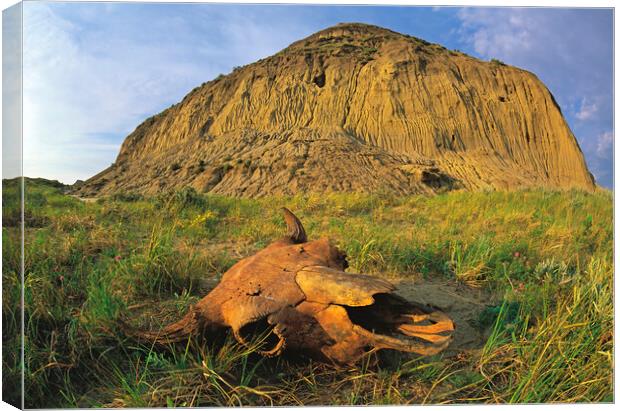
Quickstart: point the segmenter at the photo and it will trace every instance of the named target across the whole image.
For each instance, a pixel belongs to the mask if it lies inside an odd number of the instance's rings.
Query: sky
[[[20,78],[21,58],[20,47],[22,39],[21,34],[21,12],[19,8],[14,7],[6,10],[3,14],[2,37],[2,67],[3,71],[2,82],[2,95],[3,99],[2,110],[2,175],[10,177],[21,175],[21,141],[19,137],[21,128],[20,113]]]
[[[68,183],[86,179],[109,166],[115,159],[123,139],[146,118],[181,100],[191,89],[221,74],[275,53],[295,41],[321,29],[342,22],[363,22],[377,25],[425,39],[485,60],[496,58],[506,63],[534,72],[552,92],[583,151],[589,168],[600,185],[613,187],[613,14],[611,9],[353,6],[114,3],[92,3],[26,2],[23,7],[23,32],[24,175],[56,179]]]

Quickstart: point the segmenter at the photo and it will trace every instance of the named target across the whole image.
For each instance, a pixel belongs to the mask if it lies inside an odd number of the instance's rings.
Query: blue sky
[[[239,5],[106,3],[61,3],[25,2],[24,10],[24,175],[52,178],[69,183],[92,176],[112,163],[124,138],[144,119],[177,102],[194,87],[232,69],[273,54],[293,42],[323,28],[342,22],[366,22],[423,38],[486,60],[494,58],[534,72],[551,90],[584,151],[588,165],[599,183],[611,189],[613,182],[613,16],[611,9],[411,7]]]

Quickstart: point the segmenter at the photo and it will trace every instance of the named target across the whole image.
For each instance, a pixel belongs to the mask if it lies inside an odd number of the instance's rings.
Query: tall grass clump
[[[531,292],[537,296],[528,295],[515,305],[507,302],[502,304],[494,323],[492,332],[475,365],[482,378],[475,383],[459,388],[449,394],[453,401],[466,401],[470,396],[495,403],[613,402],[613,301],[613,272],[609,263],[594,257],[582,271],[569,275],[564,269],[543,279],[543,284]],[[542,312],[531,309],[533,305],[539,307]]]
[[[470,244],[464,244],[460,241],[455,241],[450,244],[450,258],[446,263],[446,267],[457,280],[473,287],[478,287],[482,285],[486,279],[489,270],[488,265],[490,258],[493,253],[493,244],[489,237],[484,236]]]

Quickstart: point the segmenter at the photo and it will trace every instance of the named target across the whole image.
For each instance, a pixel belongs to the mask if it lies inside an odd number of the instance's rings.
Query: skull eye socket
[[[338,258],[343,268],[343,270],[347,269],[349,266],[347,259],[347,254],[343,251],[339,251],[339,255]]]
[[[343,271],[347,269],[349,266],[347,259],[347,254],[343,251],[336,247],[332,247],[330,254],[331,263],[335,263],[335,267]]]
[[[242,344],[249,348],[267,356],[276,355],[284,348],[284,339],[278,332],[277,327],[269,323],[265,317],[254,321],[253,321],[241,327],[235,334],[236,339]]]

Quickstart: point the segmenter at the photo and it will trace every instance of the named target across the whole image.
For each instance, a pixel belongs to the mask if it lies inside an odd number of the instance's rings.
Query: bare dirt
[[[398,288],[396,293],[412,301],[437,307],[447,314],[454,322],[456,326],[452,343],[446,351],[447,354],[455,354],[459,352],[478,349],[484,345],[488,336],[485,332],[475,326],[481,312],[489,305],[493,305],[494,297],[479,289],[471,288],[453,281],[400,279],[393,281]]]

